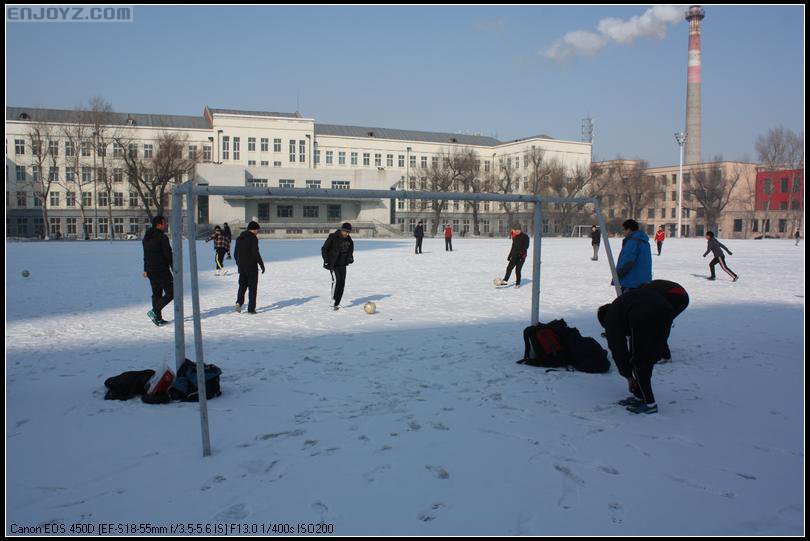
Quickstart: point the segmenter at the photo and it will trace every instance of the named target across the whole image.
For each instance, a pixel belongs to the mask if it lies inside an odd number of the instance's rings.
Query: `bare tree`
[[[173,183],[180,182],[184,175],[193,176],[194,170],[199,160],[199,155],[183,154],[188,145],[188,135],[175,132],[163,131],[155,141],[155,147],[150,155],[138,153],[137,143],[125,136],[116,136],[114,140],[123,150],[122,156],[126,172],[132,185],[136,190],[150,220],[155,216],[164,214],[168,196]]]
[[[716,230],[721,214],[732,200],[735,189],[742,176],[742,172],[738,167],[724,169],[720,167],[715,167],[707,171],[693,168],[690,173],[690,186],[687,192],[704,212],[704,222],[707,230]],[[719,163],[723,161],[722,156],[716,156],[714,162]]]
[[[601,199],[607,198],[611,200],[616,199],[620,202],[626,219],[631,218],[638,219],[641,215],[643,209],[647,207],[655,200],[656,190],[654,177],[646,174],[647,162],[643,160],[624,160],[620,155],[615,160],[604,165],[597,171],[591,173],[593,184],[592,192]]]
[[[58,169],[50,169],[56,165],[58,157],[58,142],[55,138],[55,134],[52,126],[44,122],[36,121],[29,125],[27,136],[32,155],[32,175],[26,175],[26,185],[31,191],[34,197],[40,204],[43,220],[43,238],[49,239],[48,199],[53,185],[58,183]]]
[[[424,191],[437,192],[446,192],[450,190],[455,180],[454,174],[453,170],[449,167],[450,159],[449,153],[443,153],[431,161],[431,164],[426,168],[420,169],[418,173],[425,183]],[[448,201],[431,201],[430,206],[432,217],[434,224],[434,236],[439,234],[441,215],[443,210],[447,209]]]
[[[478,167],[478,158],[476,152],[470,148],[464,147],[451,150],[448,162],[448,167],[451,171],[453,176],[458,182],[465,192],[478,193],[487,192],[489,188],[488,181],[488,177],[480,174]],[[473,231],[474,235],[480,235],[480,227],[479,223],[480,217],[480,201],[468,201],[464,203],[465,209],[471,209],[473,216]]]
[[[66,204],[70,206],[69,198],[79,208],[82,221],[83,238],[89,238],[86,223],[86,205],[83,195],[92,183],[92,180],[84,176],[83,169],[88,166],[82,155],[82,147],[92,145],[90,137],[91,128],[81,122],[68,123],[61,127],[61,135],[65,142],[65,161],[67,169],[64,176],[60,178],[59,184],[66,190]],[[78,108],[79,115],[84,109]]]
[[[93,154],[93,173],[96,186],[95,205],[98,205],[98,185],[106,194],[106,203],[108,218],[108,234],[110,239],[114,239],[114,222],[112,212],[113,201],[114,179],[111,159],[108,152],[113,142],[118,136],[118,130],[115,125],[112,105],[101,97],[95,96],[88,101],[88,107],[81,114],[81,121],[87,125],[91,131],[90,136],[90,143]]]
[[[555,160],[547,163],[546,181],[541,186],[541,194],[553,197],[572,198],[585,196],[593,179],[593,173],[590,166],[579,165],[570,170],[565,167],[561,162]],[[560,234],[567,235],[573,226],[575,217],[584,214],[584,204],[565,202],[552,204],[552,212],[560,226]]]
[[[494,166],[490,172],[484,174],[488,176],[488,180],[494,192],[508,195],[514,193],[519,190],[520,178],[515,168],[509,162],[497,172]],[[502,202],[501,205],[507,216],[507,223],[511,225],[515,223],[514,216],[519,209],[518,207],[519,203],[507,202]]]

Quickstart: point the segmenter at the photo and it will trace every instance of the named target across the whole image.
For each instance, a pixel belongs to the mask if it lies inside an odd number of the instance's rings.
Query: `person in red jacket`
[[[446,251],[452,251],[452,239],[453,231],[450,225],[447,224],[445,225],[444,234]]]
[[[656,243],[657,247],[657,255],[660,256],[662,247],[665,237],[664,227],[660,225],[657,232],[655,235],[654,239]]]

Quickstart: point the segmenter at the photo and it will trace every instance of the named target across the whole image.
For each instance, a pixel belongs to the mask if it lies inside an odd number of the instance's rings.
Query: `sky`
[[[317,122],[434,131],[479,133],[507,140],[542,134],[565,140],[580,140],[582,119],[590,115],[595,122],[594,159],[643,158],[653,166],[678,164],[678,149],[673,133],[684,129],[688,24],[679,17],[633,39],[608,40],[598,51],[560,61],[543,54],[567,34],[582,30],[599,36],[605,20],[640,21],[651,6],[591,6],[299,7],[135,7],[133,23],[22,23],[6,21],[6,105],[72,109],[98,94],[122,112],[200,115],[204,107],[291,112],[297,109]],[[756,159],[755,138],[780,125],[798,132],[804,129],[804,6],[722,7],[708,6],[702,26],[703,104],[702,158]]]

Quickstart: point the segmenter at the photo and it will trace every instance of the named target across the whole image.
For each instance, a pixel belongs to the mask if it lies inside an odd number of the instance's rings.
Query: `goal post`
[[[192,300],[192,317],[199,395],[199,407],[204,456],[209,456],[211,452],[204,374],[204,358],[199,296],[198,274],[196,252],[196,200],[199,195],[310,199],[346,199],[347,195],[355,199],[395,199],[437,201],[488,201],[533,204],[533,231],[534,239],[531,313],[530,320],[532,325],[539,323],[542,251],[542,203],[561,203],[592,204],[600,224],[606,252],[617,295],[622,294],[606,231],[605,222],[598,199],[589,197],[550,197],[534,195],[480,193],[434,192],[393,190],[356,190],[301,188],[284,188],[202,185],[189,181],[172,188],[172,232],[174,259],[175,358],[178,369],[185,358],[185,333],[183,313],[184,289],[182,255],[182,195],[187,199],[186,214],[190,281]]]

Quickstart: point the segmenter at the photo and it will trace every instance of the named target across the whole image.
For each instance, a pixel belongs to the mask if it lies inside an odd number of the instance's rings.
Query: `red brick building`
[[[798,169],[772,171],[759,170],[756,179],[756,211],[763,211],[784,211],[789,210],[802,211],[804,198],[803,181],[803,169]]]

